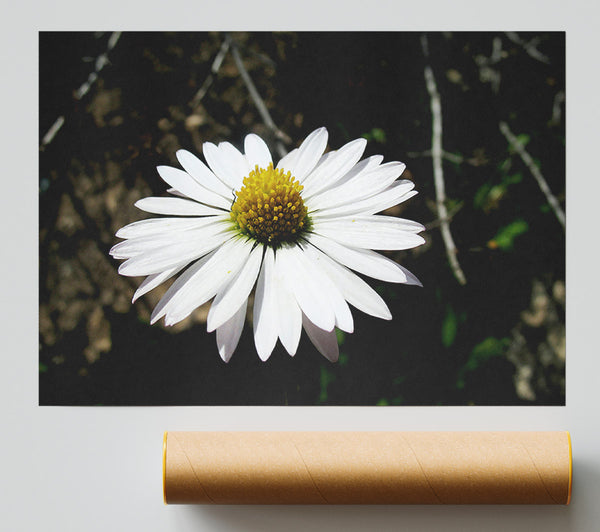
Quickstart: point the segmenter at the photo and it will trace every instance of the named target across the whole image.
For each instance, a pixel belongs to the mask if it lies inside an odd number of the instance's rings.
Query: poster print
[[[40,309],[39,403],[49,405],[564,405],[565,325],[565,33],[155,33],[40,33]]]

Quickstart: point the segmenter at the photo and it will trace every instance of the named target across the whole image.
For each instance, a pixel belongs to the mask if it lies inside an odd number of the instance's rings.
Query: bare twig
[[[230,39],[225,38],[211,66],[211,70],[201,87],[195,95],[190,103],[192,107],[196,108],[208,91],[214,80],[214,76],[216,76],[227,53],[230,47]]]
[[[449,263],[453,273],[458,282],[462,285],[466,284],[466,278],[457,259],[457,250],[450,230],[448,213],[446,204],[445,185],[442,164],[442,125],[441,102],[433,72],[430,66],[426,65],[424,72],[426,85],[430,98],[430,104],[432,116],[432,154],[434,181],[436,196],[436,203],[440,225],[440,230],[445,247]],[[424,54],[428,56],[427,40],[424,34],[422,40]]]
[[[447,217],[444,219],[436,219],[430,222],[425,224],[425,229],[429,231],[434,228],[439,227],[444,222],[448,223],[452,221],[453,217],[461,210],[464,205],[464,202],[461,202],[456,205],[447,213]]]
[[[89,90],[98,77],[98,73],[109,63],[108,54],[114,47],[120,38],[121,32],[113,32],[108,41],[106,51],[99,55],[94,62],[94,71],[90,73],[86,81],[75,91],[74,95],[77,100],[80,100]]]
[[[442,150],[441,157],[444,159],[456,164],[462,164],[465,160],[463,156],[458,155]],[[407,152],[407,156],[412,158],[425,157],[432,157],[432,150],[425,150],[421,152]]]
[[[65,117],[61,114],[55,121],[45,134],[42,140],[40,150],[43,150],[53,139],[63,125],[65,121]]]
[[[242,61],[236,42],[228,35],[231,45],[231,51],[236,65],[254,103],[265,124],[272,132],[276,138],[276,148],[281,158],[288,153],[283,143],[291,144],[291,139],[276,126],[267,108]]]
[[[108,40],[106,50],[94,60],[94,70],[89,74],[87,79],[74,91],[73,95],[76,100],[81,100],[88,92],[98,77],[99,72],[109,63],[108,54],[115,46],[120,38],[121,32],[113,32]],[[42,139],[40,146],[40,151],[43,151],[46,147],[54,138],[65,122],[65,118],[62,114],[54,122]]]
[[[489,58],[481,53],[474,58],[479,68],[479,79],[484,83],[490,82],[494,93],[498,92],[501,80],[500,72],[492,67],[502,60],[504,56],[502,49],[502,40],[498,37],[494,37],[492,44],[492,52]]]
[[[492,53],[490,57],[490,61],[493,65],[498,62],[503,58],[502,47],[502,40],[498,37],[494,37],[492,44]]]
[[[501,121],[499,125],[500,130],[514,150],[517,152],[537,182],[558,220],[564,229],[566,228],[565,214],[557,199],[552,193],[542,173],[518,138],[513,134],[509,127],[505,122]]]
[[[552,116],[550,122],[551,125],[556,125],[560,124],[562,112],[561,107],[565,100],[565,93],[561,89],[555,96],[553,103],[552,112]]]
[[[240,43],[237,43],[238,47],[245,53],[254,57],[263,63],[273,68],[276,68],[276,63],[269,56],[264,53],[256,51]]]
[[[539,38],[535,38],[529,41],[522,40],[516,32],[506,32],[506,36],[513,42],[518,45],[522,46],[528,55],[534,59],[546,64],[549,64],[550,62],[549,58],[542,53],[537,49]]]

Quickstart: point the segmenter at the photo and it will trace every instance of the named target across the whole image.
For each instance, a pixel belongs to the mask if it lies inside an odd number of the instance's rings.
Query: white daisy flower
[[[376,155],[359,162],[367,142],[360,138],[324,155],[328,137],[325,127],[313,131],[304,142],[274,165],[267,144],[255,134],[246,135],[243,154],[228,142],[202,145],[208,166],[187,150],[177,151],[177,158],[184,170],[160,165],[157,172],[170,187],[171,197],[148,197],[134,204],[146,212],[167,216],[130,223],[115,234],[124,240],[110,250],[115,259],[127,259],[119,266],[119,273],[126,276],[147,276],[134,294],[134,300],[181,272],[151,314],[151,324],[164,317],[167,326],[185,319],[198,307],[213,298],[206,324],[209,332],[215,331],[219,354],[227,363],[237,346],[244,325],[249,295],[255,290],[253,313],[254,340],[260,360],[267,360],[279,340],[290,355],[295,355],[303,327],[315,347],[331,362],[339,358],[335,327],[351,334],[354,324],[348,303],[366,313],[389,321],[392,315],[382,298],[353,271],[383,281],[421,285],[417,278],[399,264],[372,250],[405,250],[425,242],[417,233],[425,228],[415,221],[375,214],[416,195],[411,180],[397,180],[406,167],[398,161],[382,164],[383,156]]]

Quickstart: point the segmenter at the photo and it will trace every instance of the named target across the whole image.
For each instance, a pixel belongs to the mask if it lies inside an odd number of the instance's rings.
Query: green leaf
[[[501,249],[504,251],[509,251],[513,249],[515,239],[529,230],[528,222],[522,219],[517,219],[508,225],[501,228],[492,240],[488,243],[489,247],[496,247]]]
[[[499,163],[497,167],[500,172],[503,173],[507,173],[511,167],[512,165],[512,161],[510,157],[506,159],[505,159]]]
[[[505,197],[508,187],[521,182],[522,180],[522,174],[516,172],[516,174],[504,176],[500,184],[492,185],[490,181],[481,186],[474,195],[473,203],[475,208],[486,210],[496,207],[501,200]]]
[[[364,134],[361,136],[369,141],[374,141],[383,144],[385,144],[387,140],[386,134],[384,130],[380,128],[374,128],[369,132]]]
[[[389,402],[385,398],[381,398],[376,404],[376,406],[389,406]]]
[[[529,142],[530,140],[530,136],[526,134],[520,134],[518,135],[517,136],[517,140],[524,146],[526,146]]]
[[[318,401],[320,403],[325,403],[328,398],[328,388],[329,384],[335,380],[335,375],[325,367],[321,365],[320,374],[320,393]]]
[[[503,356],[510,343],[510,339],[505,337],[500,339],[493,337],[488,337],[473,348],[469,357],[466,363],[459,372],[456,384],[456,388],[463,389],[465,385],[465,377],[466,373],[474,371],[485,364],[490,359],[496,357]]]
[[[474,347],[472,351],[466,366],[468,370],[473,370],[480,366],[484,362],[490,358],[503,355],[510,343],[509,339],[505,337],[501,339],[498,339],[494,337],[488,337]]]
[[[506,186],[503,184],[499,184],[492,187],[491,188],[486,199],[488,204],[497,204],[502,198],[506,192]]]
[[[406,381],[406,376],[397,376],[399,377],[395,377],[392,382],[393,382],[394,385],[400,385]]]
[[[490,191],[493,186],[488,182],[481,186],[476,192],[473,200],[473,204],[475,208],[482,209],[486,206],[487,202],[487,198]]]
[[[530,136],[526,134],[520,134],[516,136],[517,141],[524,147],[528,144],[530,140]],[[509,153],[513,154],[517,152],[516,151],[512,144],[509,144]]]
[[[522,174],[521,173],[517,173],[510,176],[506,176],[503,180],[503,183],[506,185],[516,184],[521,182],[523,178]]]
[[[445,347],[450,347],[454,342],[456,337],[457,331],[458,322],[457,317],[454,311],[450,305],[447,305],[446,310],[446,314],[443,321],[441,334],[442,336],[442,342]]]
[[[446,206],[449,211],[453,211],[461,206],[462,202],[461,200],[451,199],[452,198],[447,198],[446,202]]]
[[[338,345],[342,345],[344,343],[346,336],[345,332],[341,330],[336,328],[336,333],[337,341]]]
[[[39,365],[39,373],[43,373],[47,372],[48,368],[45,364],[40,362]]]

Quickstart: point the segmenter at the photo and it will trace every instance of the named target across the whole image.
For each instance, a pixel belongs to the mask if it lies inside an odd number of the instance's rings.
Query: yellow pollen
[[[275,247],[283,242],[292,242],[297,240],[302,231],[308,229],[309,221],[306,208],[301,195],[303,188],[290,172],[285,173],[283,169],[274,169],[272,163],[265,169],[257,167],[244,178],[242,187],[236,194],[236,198],[231,209],[231,218],[241,232],[260,242]]]

